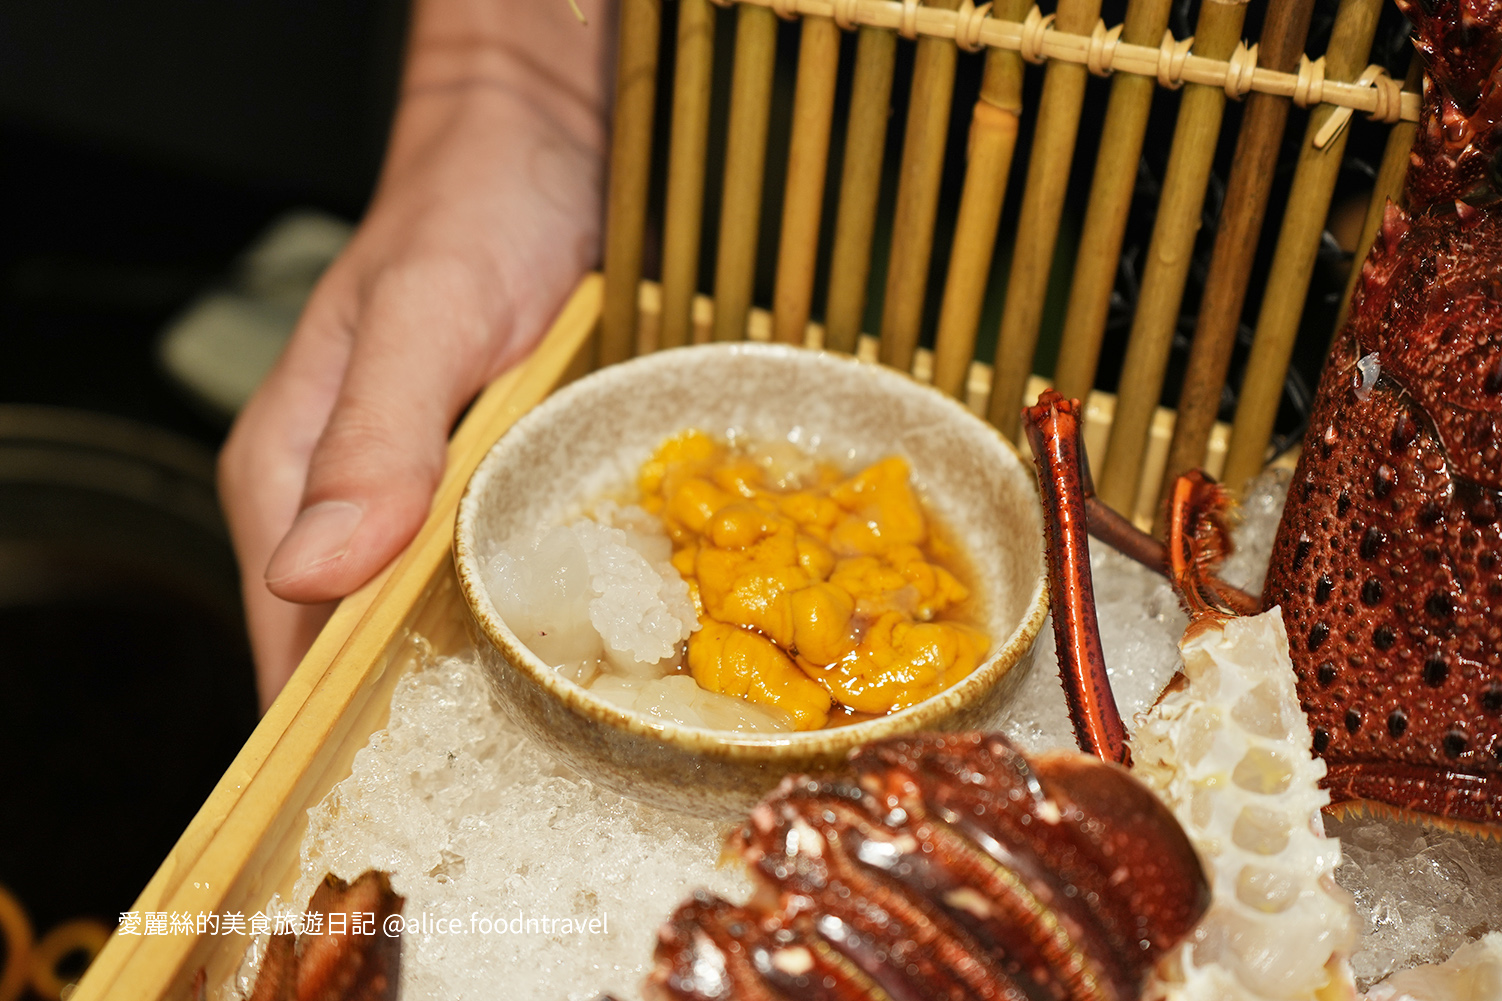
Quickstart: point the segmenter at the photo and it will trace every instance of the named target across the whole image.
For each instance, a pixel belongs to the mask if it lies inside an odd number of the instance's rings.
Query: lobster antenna
[[[1126,730],[1114,698],[1104,660],[1093,596],[1082,458],[1080,404],[1051,390],[1045,391],[1035,406],[1023,410],[1023,419],[1036,464],[1045,520],[1051,606],[1061,678],[1080,749],[1123,765],[1131,762]]]

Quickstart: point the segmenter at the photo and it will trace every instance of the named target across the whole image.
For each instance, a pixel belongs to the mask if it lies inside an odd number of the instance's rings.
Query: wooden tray
[[[522,415],[555,388],[588,369],[601,305],[602,279],[592,274],[572,294],[536,352],[522,365],[498,379],[478,399],[450,441],[447,467],[427,520],[410,546],[385,571],[342,602],[281,694],[132,907],[139,912],[251,914],[262,909],[273,892],[288,897],[296,879],[307,811],[349,774],[354,755],[386,723],[391,693],[398,678],[413,664],[412,635],[421,634],[439,653],[454,652],[466,642],[463,605],[458,595],[450,552],[458,499],[473,469],[496,439]],[[195,975],[204,968],[209,985],[224,983],[239,966],[249,940],[243,936],[115,935],[94,962],[69,1001],[188,998]]]
[[[590,274],[576,289],[533,356],[487,388],[462,422],[449,445],[447,468],[424,526],[404,553],[366,586],[343,601],[287,685],[131,909],[138,912],[249,914],[262,910],[274,892],[288,900],[297,878],[307,812],[350,772],[354,755],[387,720],[391,695],[398,678],[414,665],[417,651],[412,638],[421,635],[438,655],[457,653],[467,644],[466,617],[451,560],[452,531],[459,498],[472,471],[498,437],[550,392],[592,368],[602,303],[602,279]],[[203,968],[209,985],[223,984],[238,968],[250,940],[240,935],[115,935],[91,966],[70,1001],[189,998],[194,977]],[[1144,482],[1157,483],[1172,433],[1173,412],[1162,409],[1155,422]],[[1088,411],[1087,442],[1103,448],[1116,400],[1107,394],[1094,393]],[[659,314],[661,295],[655,284],[643,283],[639,300],[643,331],[650,337]],[[990,367],[977,363],[971,370],[969,404],[979,411],[989,392]],[[759,309],[750,316],[749,337],[767,340],[771,319]],[[699,339],[707,339],[712,305],[705,299],[695,308]],[[931,355],[920,350],[913,375],[922,380],[931,369]],[[1216,433],[1210,461],[1223,457],[1224,425]],[[1144,490],[1138,521],[1150,520],[1152,493]],[[875,360],[875,340],[863,337],[859,354]],[[807,343],[818,346],[822,331],[811,325]],[[1046,384],[1036,376],[1029,388],[1030,400]]]

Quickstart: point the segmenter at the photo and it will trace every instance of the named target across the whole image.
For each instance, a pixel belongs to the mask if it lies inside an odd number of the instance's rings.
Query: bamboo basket
[[[1261,468],[1352,113],[1363,112],[1393,124],[1356,255],[1365,256],[1387,197],[1397,197],[1418,108],[1414,76],[1405,89],[1366,62],[1382,0],[1341,0],[1327,55],[1311,61],[1303,51],[1313,0],[1272,0],[1258,44],[1242,41],[1243,4],[1204,0],[1194,39],[1167,33],[1168,0],[1129,0],[1123,25],[1101,23],[1099,0],[1065,0],[1047,17],[1022,0],[976,6],[965,0],[679,0],[668,118],[660,283],[645,282],[662,0],[623,0],[603,276],[589,275],[568,300],[536,353],[485,390],[451,440],[447,469],[421,533],[391,567],[343,602],[287,686],[137,901],[133,911],[250,913],[294,886],[307,810],[349,773],[354,754],[385,723],[394,682],[423,654],[456,652],[468,641],[449,548],[459,494],[482,455],[519,416],[572,377],[643,351],[717,339],[776,340],[847,352],[900,368],[955,395],[1015,439],[1020,408],[1048,384],[1089,400],[1087,439],[1104,499],[1149,525],[1164,481],[1189,466],[1204,465],[1238,487]],[[1153,99],[1164,88],[1182,88],[1165,182],[1117,398],[1092,392],[1132,188]],[[90,968],[72,1000],[187,998],[200,968],[215,986],[237,969],[248,941],[240,936],[114,936]],[[1089,74],[1113,76],[1084,222],[1056,369],[1038,376],[1032,365]],[[1312,108],[1276,245],[1255,337],[1233,423],[1215,419],[1290,104]],[[1177,414],[1158,406],[1216,142],[1228,99],[1246,102]],[[771,309],[752,303],[779,19],[802,21]],[[973,356],[1022,116],[1026,64],[1047,63],[1024,181],[995,358]],[[879,330],[862,331],[897,48],[916,47]],[[713,299],[698,294],[716,18],[736,18]],[[841,32],[856,32],[852,95],[834,212],[824,212]],[[947,273],[929,289],[940,172],[948,156],[965,166]],[[984,50],[984,71],[965,146],[945,148],[956,58]],[[823,323],[811,323],[820,235],[833,232]],[[931,350],[919,346],[924,303],[938,297],[938,330]]]

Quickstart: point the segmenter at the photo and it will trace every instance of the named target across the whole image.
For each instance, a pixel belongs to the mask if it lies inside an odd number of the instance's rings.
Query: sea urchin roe
[[[881,713],[904,709],[937,694],[974,670],[989,648],[989,639],[976,628],[953,622],[915,622],[897,611],[885,612],[868,627],[858,647],[823,669],[800,658],[800,664],[842,703],[860,712]]]
[[[909,468],[901,457],[886,458],[850,477],[795,450],[737,451],[701,432],[689,431],[665,441],[639,471],[642,506],[661,517],[675,548],[671,562],[686,579],[699,612],[700,627],[688,640],[688,666],[700,686],[781,710],[802,730],[822,726],[838,703],[861,713],[882,714],[906,708],[943,691],[973,671],[989,650],[989,639],[974,627],[944,618],[969,598],[967,587],[933,559],[950,553],[935,537],[909,481]]]
[[[738,696],[759,704],[775,706],[791,717],[797,729],[817,729],[827,721],[830,705],[829,695],[821,686],[812,681],[770,640],[748,629],[705,618],[689,644],[688,663],[695,682],[709,691]]]

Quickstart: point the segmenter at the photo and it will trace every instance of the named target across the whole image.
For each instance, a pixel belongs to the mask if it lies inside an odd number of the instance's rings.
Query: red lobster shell
[[[970,734],[899,738],[867,747],[852,757],[852,776],[789,779],[732,837],[730,849],[746,860],[759,891],[742,907],[702,892],[680,907],[662,931],[646,995],[656,999],[894,999],[1055,999],[1135,999],[1154,960],[1190,931],[1209,904],[1209,890],[1199,861],[1178,823],[1154,795],[1115,765],[1072,753],[1027,760],[1000,735]]]
[[[395,1001],[400,977],[401,936],[388,934],[387,919],[401,913],[405,900],[393,891],[388,874],[371,870],[349,884],[329,873],[309,901],[307,915],[319,915],[318,930],[299,936],[290,932],[272,935],[249,1001]],[[372,922],[368,930],[360,923],[363,917]],[[337,925],[329,916],[343,915]]]
[[[1293,647],[1299,689],[1334,800],[1371,800],[1462,821],[1502,822],[1502,390],[1502,216],[1498,210],[1502,162],[1502,5],[1490,0],[1398,0],[1419,31],[1417,46],[1427,66],[1423,106],[1406,187],[1407,210],[1390,204],[1319,386],[1310,426],[1272,556],[1263,603],[1282,606]]]

